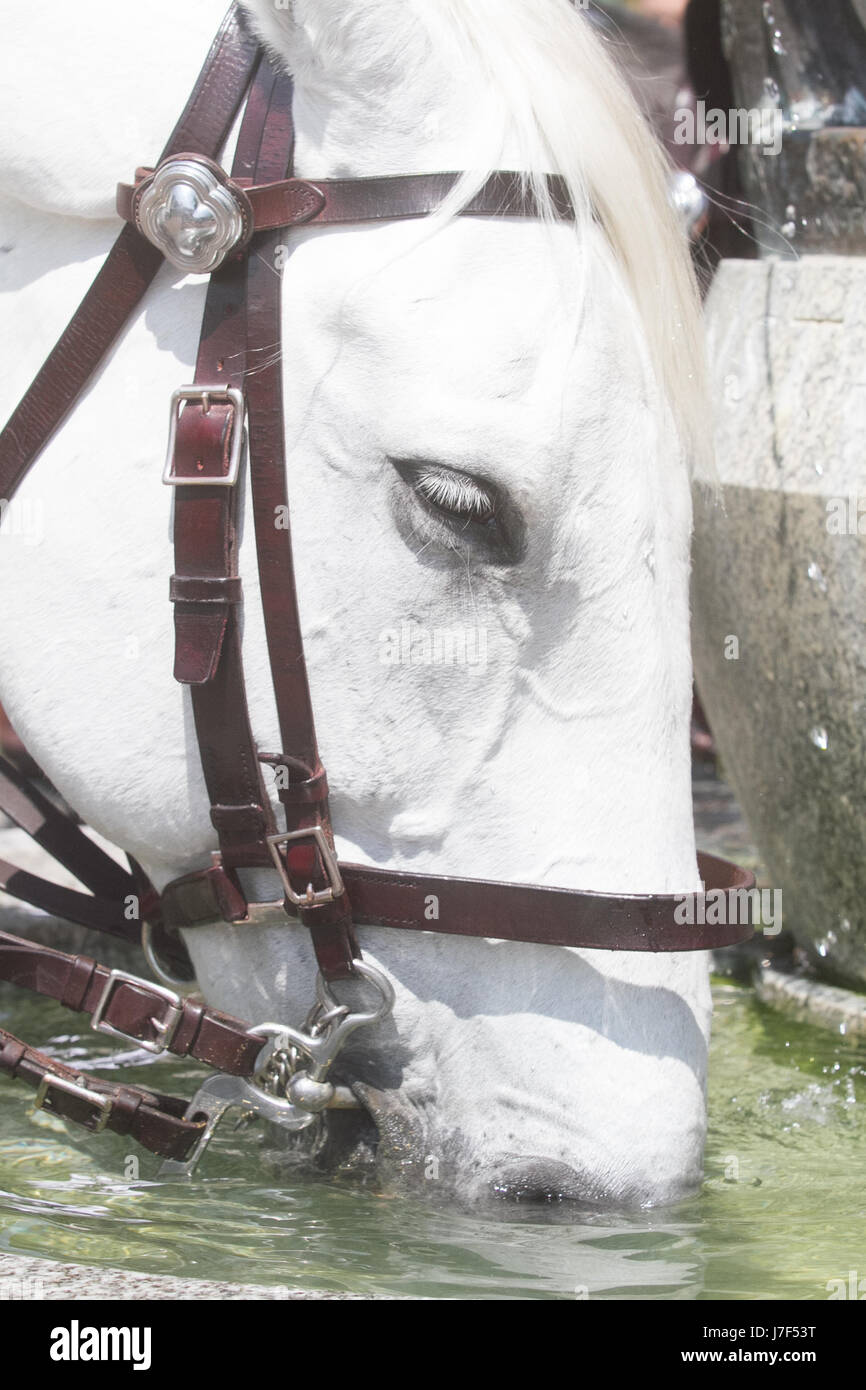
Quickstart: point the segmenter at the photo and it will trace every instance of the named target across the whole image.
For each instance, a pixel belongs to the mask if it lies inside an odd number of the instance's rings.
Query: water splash
[[[798,1117],[792,1124],[791,1128],[799,1128],[802,1121],[808,1121],[825,1126],[832,1117],[832,1107],[839,1103],[839,1098],[831,1087],[812,1081],[803,1090],[781,1099],[781,1109]]]

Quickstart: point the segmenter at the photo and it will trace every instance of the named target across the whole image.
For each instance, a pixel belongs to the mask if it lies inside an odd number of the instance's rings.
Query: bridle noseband
[[[53,913],[128,938],[131,926],[122,907],[131,895],[139,902],[150,956],[163,986],[0,933],[0,976],[91,1014],[93,1027],[155,1050],[197,1057],[220,1071],[192,1102],[83,1077],[0,1030],[0,1068],[37,1086],[37,1103],[96,1129],[111,1127],[178,1163],[195,1162],[221,1113],[231,1105],[256,1109],[290,1128],[302,1128],[339,1099],[327,1073],[348,1032],[378,1020],[394,1001],[390,981],[362,959],[354,923],[560,946],[649,952],[706,950],[751,936],[751,902],[724,927],[707,924],[698,899],[697,926],[678,920],[683,895],[609,895],[561,888],[409,873],[337,861],[324,770],[319,757],[297,605],[290,531],[273,523],[277,512],[289,515],[282,404],[281,303],[274,253],[285,228],[425,217],[436,211],[461,176],[456,173],[315,181],[293,178],[292,85],[258,50],[233,6],[214,42],[198,83],[155,169],[139,170],[135,183],[118,189],[118,209],[127,222],[83,302],[0,437],[0,496],[9,498],[103,360],[166,257],[181,269],[210,274],[194,378],[172,395],[164,483],[174,490],[174,572],[169,583],[175,630],[174,678],[188,687],[218,849],[210,867],[177,878],[157,896],[134,864],[127,875],[9,766],[0,770],[0,806],[74,872],[91,894],[60,889],[0,861],[0,887]],[[248,1025],[182,996],[152,950],[177,963],[184,955],[176,930],[221,921],[241,926],[280,920],[309,929],[319,967],[318,998],[303,1031],[281,1024]],[[266,638],[282,748],[262,751],[255,743],[247,707],[239,624],[243,596],[237,565],[238,487],[247,438],[253,514]],[[535,218],[542,214],[526,177],[498,170],[479,189],[460,215]],[[698,857],[707,892],[749,894],[752,875],[710,855]],[[351,1012],[330,993],[333,982],[354,977],[372,982],[380,1002],[370,1013]],[[277,869],[284,896],[272,903],[248,902],[239,872],[256,868]],[[230,176],[213,162],[247,96]],[[563,180],[548,178],[551,209],[561,220],[573,217]],[[278,826],[264,770],[272,770],[284,820]],[[262,1047],[269,1038],[278,1041],[262,1082]]]

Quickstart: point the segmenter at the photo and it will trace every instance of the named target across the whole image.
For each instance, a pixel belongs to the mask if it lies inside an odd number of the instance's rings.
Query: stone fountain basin
[[[725,776],[732,782],[773,887],[782,888],[784,922],[825,980],[866,989],[866,430],[866,262],[854,257],[814,256],[800,260],[722,261],[707,302],[708,354],[714,400],[718,479],[696,483],[693,579],[693,646],[698,687],[720,750]]]

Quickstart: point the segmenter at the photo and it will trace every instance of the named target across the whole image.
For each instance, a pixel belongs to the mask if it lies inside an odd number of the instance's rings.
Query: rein
[[[292,83],[258,51],[233,5],[213,43],[198,82],[158,164],[118,189],[118,212],[127,222],[78,310],[0,436],[0,495],[8,499],[73,406],[167,258],[183,270],[210,274],[194,378],[172,395],[164,484],[174,489],[174,677],[188,688],[217,845],[210,867],[177,878],[158,896],[133,861],[127,873],[8,765],[0,763],[0,807],[80,880],[88,894],[58,887],[0,861],[0,888],[50,913],[129,940],[142,931],[146,955],[161,985],[0,932],[0,977],[91,1015],[91,1027],[156,1051],[197,1058],[218,1070],[190,1103],[144,1089],[98,1081],[33,1050],[0,1029],[0,1069],[37,1087],[36,1104],[95,1130],[111,1127],[190,1172],[226,1108],[250,1110],[291,1129],[305,1129],[324,1109],[358,1104],[328,1080],[329,1068],[351,1030],[381,1020],[394,1003],[389,979],[362,959],[354,924],[594,949],[665,952],[713,949],[751,936],[753,875],[711,855],[697,856],[706,893],[693,895],[698,926],[681,922],[682,895],[613,895],[572,889],[410,873],[338,861],[304,658],[289,530],[273,524],[278,511],[289,516],[282,404],[281,286],[275,253],[283,228],[423,217],[435,212],[461,176],[457,173],[329,180],[293,178]],[[309,929],[319,968],[317,999],[302,1031],[280,1024],[249,1025],[185,997],[158,958],[178,968],[186,956],[177,931],[221,920],[239,926],[281,921]],[[243,597],[237,566],[238,483],[247,454],[265,629],[282,749],[264,752],[255,743],[247,707],[240,633]],[[541,212],[524,175],[497,170],[460,214],[538,218]],[[277,870],[284,896],[272,902],[248,902],[238,871],[265,867]],[[354,1013],[333,996],[331,985],[363,978],[379,992],[375,1010]],[[707,894],[746,895],[728,926],[711,925]],[[230,176],[214,162],[247,95]],[[556,217],[573,218],[563,180],[550,175],[547,185]],[[273,770],[284,824],[277,823],[263,768]]]

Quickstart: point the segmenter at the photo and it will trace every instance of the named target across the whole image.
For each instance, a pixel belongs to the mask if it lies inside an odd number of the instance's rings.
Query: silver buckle
[[[113,1098],[96,1093],[84,1084],[78,1084],[54,1073],[46,1072],[39,1083],[36,1093],[34,1108],[39,1111],[44,1108],[50,1090],[54,1089],[94,1104],[99,1107],[98,1113],[94,1118],[94,1123],[87,1123],[86,1128],[93,1133],[100,1133],[105,1129],[113,1108]]]
[[[121,970],[111,970],[100,999],[91,1019],[91,1028],[95,1031],[107,1034],[135,1043],[148,1052],[160,1054],[170,1047],[183,1015],[183,1000],[176,992]],[[104,1016],[115,989],[122,982],[128,983],[148,994],[155,995],[165,1001],[168,1006],[164,1020],[150,1019],[159,1036],[155,1041],[148,1041],[126,1033],[105,1021]]]
[[[268,836],[267,841],[272,858],[279,874],[287,897],[294,906],[313,906],[334,901],[345,892],[344,886],[337,862],[321,826],[317,825],[304,829]],[[313,839],[318,849],[330,884],[328,888],[316,891],[310,885],[304,894],[297,894],[291,884],[285,862],[279,853],[279,847],[306,839]]]
[[[238,479],[243,446],[245,415],[245,401],[243,393],[239,388],[217,385],[183,385],[172,392],[166,461],[162,477],[163,484],[170,486],[234,486]],[[234,408],[228,473],[218,477],[179,477],[174,472],[174,454],[181,403],[185,401],[197,401],[202,407],[203,412],[207,414],[213,401],[232,404]]]

